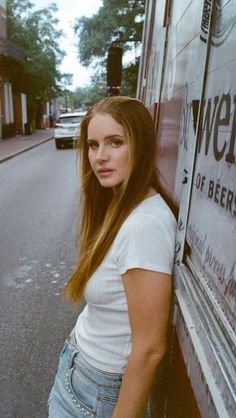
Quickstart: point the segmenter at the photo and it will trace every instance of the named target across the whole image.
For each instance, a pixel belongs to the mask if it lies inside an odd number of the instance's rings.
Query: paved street
[[[0,388],[0,418],[47,418],[46,402],[55,372],[59,353],[64,340],[73,326],[79,311],[79,307],[73,307],[62,297],[62,290],[75,262],[75,235],[78,206],[77,181],[75,167],[75,153],[72,149],[56,150],[53,141],[48,141],[0,164],[0,315],[0,351],[1,365]]]

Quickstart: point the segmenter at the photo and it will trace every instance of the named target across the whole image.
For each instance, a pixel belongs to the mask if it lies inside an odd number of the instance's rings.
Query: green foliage
[[[88,108],[103,98],[106,97],[106,88],[102,85],[92,85],[92,86],[81,88],[77,88],[75,92],[73,94],[73,107],[77,109],[81,108],[81,109],[85,108],[86,109]]]
[[[123,69],[123,76],[122,89],[121,94],[124,95],[129,95],[133,97],[135,97],[137,86],[137,79],[139,68],[139,59],[135,59],[137,60],[133,63],[130,63],[130,65]]]
[[[49,7],[35,11],[31,2],[27,0],[7,0],[7,35],[9,40],[22,52],[24,59],[23,68],[21,72],[12,69],[13,87],[15,91],[23,91],[29,95],[32,102],[32,97],[39,97],[43,100],[52,98],[58,89],[61,76],[57,68],[64,55],[59,46],[60,38],[63,32],[57,29],[58,20],[54,17],[57,10],[56,4],[52,3]]]
[[[80,62],[84,65],[92,65],[97,66],[98,64],[105,70],[108,47],[113,43],[123,46],[123,51],[134,50],[140,45],[142,36],[142,30],[145,2],[145,0],[103,0],[103,6],[99,9],[98,13],[94,15],[90,18],[82,17],[76,20],[74,28],[79,40],[78,47],[78,51]],[[131,95],[135,95],[137,75],[137,68],[136,61],[127,65],[127,71],[124,71],[123,80],[125,87],[125,91]],[[126,80],[126,73],[128,77]]]
[[[91,85],[86,87],[78,88],[74,92],[70,92],[70,106],[74,109],[86,109],[103,98],[107,96],[106,80],[105,74],[101,73],[98,69],[95,71],[91,80]]]

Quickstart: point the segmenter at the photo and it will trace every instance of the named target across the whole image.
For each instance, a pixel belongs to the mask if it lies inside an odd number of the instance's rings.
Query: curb
[[[18,155],[23,153],[44,143],[48,141],[53,139],[55,137],[53,136],[51,137],[46,139],[39,142],[35,144],[33,144],[22,149],[12,153],[12,154],[5,156],[7,157],[0,158],[0,164]]]

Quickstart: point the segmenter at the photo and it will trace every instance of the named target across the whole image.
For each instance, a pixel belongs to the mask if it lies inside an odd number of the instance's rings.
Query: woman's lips
[[[106,168],[108,169],[103,168],[105,169],[98,169],[97,172],[100,173],[112,172],[114,170],[110,169]]]
[[[110,169],[106,168],[108,169],[103,168],[105,169],[98,169],[97,171],[98,175],[103,176],[111,174],[114,170]]]

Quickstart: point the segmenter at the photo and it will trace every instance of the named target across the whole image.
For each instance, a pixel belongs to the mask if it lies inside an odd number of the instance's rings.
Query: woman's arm
[[[126,366],[119,397],[112,418],[143,418],[148,398],[154,379],[157,367],[166,351],[166,344],[171,295],[171,276],[167,274],[141,269],[130,269],[123,276],[123,280],[127,299],[131,329],[132,337],[132,350]]]

